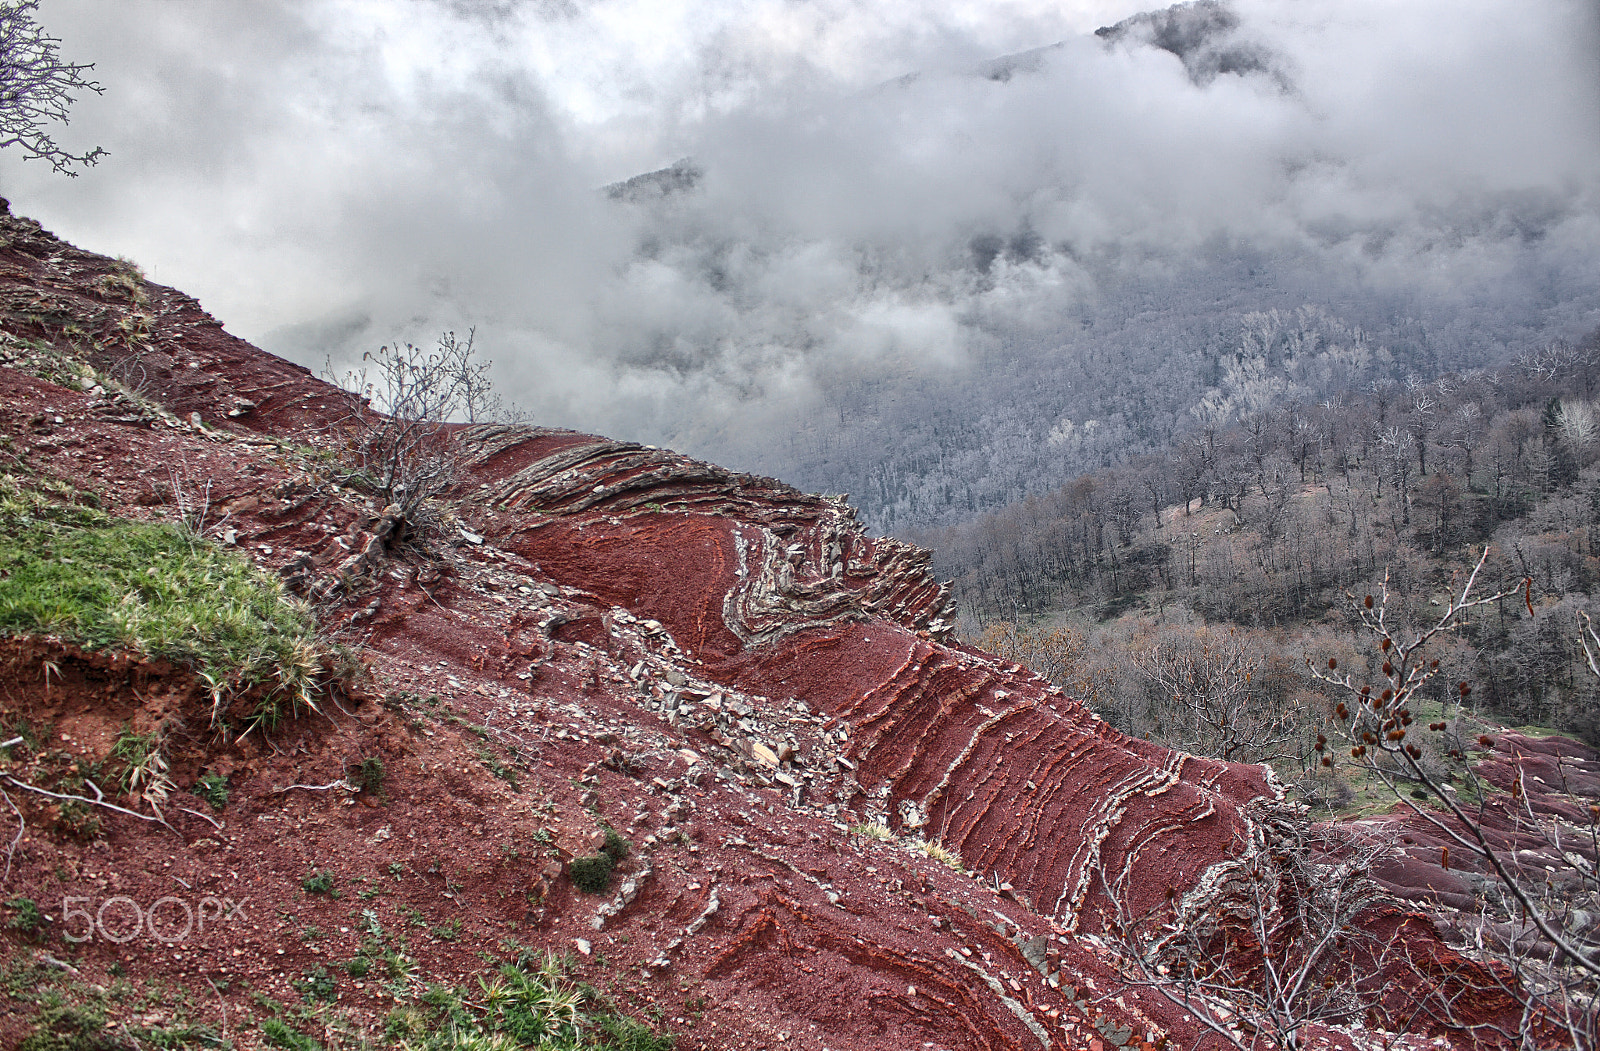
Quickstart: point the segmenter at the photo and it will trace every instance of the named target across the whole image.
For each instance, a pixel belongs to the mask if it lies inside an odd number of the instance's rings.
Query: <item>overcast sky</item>
[[[1132,38],[1108,45],[1092,31],[1146,9],[1134,0],[402,0],[45,0],[40,17],[70,59],[94,62],[105,95],[80,99],[64,143],[107,148],[106,160],[74,180],[0,153],[0,188],[14,208],[85,248],[136,259],[152,278],[194,294],[235,333],[314,364],[389,340],[474,325],[507,390],[541,421],[660,441],[721,413],[756,420],[766,399],[791,405],[837,368],[957,368],[997,327],[1046,325],[1096,298],[1108,276],[1145,266],[1183,267],[1188,253],[1220,240],[1314,255],[1358,280],[1459,298],[1536,264],[1592,286],[1600,258],[1600,42],[1592,0],[1239,0],[1208,54],[1255,56],[1252,69],[1218,73]],[[596,188],[688,156],[706,173],[697,191],[657,206],[616,204]],[[989,59],[1060,42],[1004,81],[975,75]],[[975,237],[1037,244],[974,270]]]

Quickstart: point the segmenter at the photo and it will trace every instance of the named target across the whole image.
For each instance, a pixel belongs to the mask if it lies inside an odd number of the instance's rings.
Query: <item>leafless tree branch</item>
[[[107,152],[98,147],[77,155],[56,143],[46,129],[51,122],[69,123],[68,111],[78,91],[104,92],[101,85],[84,77],[94,64],[67,63],[59,57],[57,46],[61,41],[48,35],[34,19],[39,0],[14,0],[0,4],[0,148],[19,145],[30,159],[44,159],[55,171],[75,178],[74,165],[93,166]]]

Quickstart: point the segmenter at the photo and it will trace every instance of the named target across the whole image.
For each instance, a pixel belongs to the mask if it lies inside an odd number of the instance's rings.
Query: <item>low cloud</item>
[[[782,464],[775,436],[852,385],[915,382],[961,373],[1023,344],[1080,352],[1086,325],[1121,324],[1147,289],[1181,287],[1222,300],[1247,255],[1310,298],[1403,301],[1440,331],[1457,324],[1491,332],[1470,354],[1600,324],[1600,71],[1593,5],[1572,0],[1507,5],[1496,0],[1242,0],[1138,17],[1137,5],[737,0],[715,5],[614,2],[176,4],[49,0],[40,15],[71,59],[96,61],[106,95],[81,101],[66,142],[106,145],[112,156],[76,181],[0,156],[0,178],[15,208],[89,248],[135,257],[158,279],[194,293],[235,332],[317,367],[386,341],[475,326],[507,393],[541,421],[687,447],[754,467]],[[601,188],[685,157],[694,176],[671,192],[616,199]]]

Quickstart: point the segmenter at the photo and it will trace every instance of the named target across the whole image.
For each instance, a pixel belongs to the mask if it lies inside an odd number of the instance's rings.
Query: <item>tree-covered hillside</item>
[[[1386,574],[1397,610],[1417,621],[1436,611],[1488,543],[1487,587],[1529,579],[1523,594],[1466,624],[1446,659],[1461,678],[1479,684],[1474,703],[1513,721],[1549,724],[1593,737],[1600,732],[1600,695],[1584,668],[1577,613],[1590,610],[1600,575],[1600,336],[1573,345],[1556,344],[1504,367],[1372,381],[1312,403],[1294,398],[1228,426],[1203,426],[1166,446],[957,526],[922,534],[956,585],[970,634],[1005,621],[998,635],[1068,618],[1088,632],[1082,648],[1147,654],[1173,626],[1192,635],[1204,623],[1245,640],[1259,659],[1276,652],[1291,674],[1305,652],[1337,652],[1350,621],[1345,596],[1372,593]],[[1101,691],[1130,730],[1151,729],[1137,699],[1156,681],[1149,675],[1124,674],[1124,691]],[[1113,657],[1101,662],[1107,673],[1134,666]],[[1096,689],[1079,673],[1079,688]],[[1316,693],[1308,680],[1294,688]]]

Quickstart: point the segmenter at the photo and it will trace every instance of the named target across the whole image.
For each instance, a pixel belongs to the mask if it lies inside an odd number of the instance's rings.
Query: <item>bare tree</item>
[[[1361,627],[1377,642],[1382,678],[1364,684],[1330,657],[1326,670],[1313,665],[1313,675],[1340,690],[1335,733],[1344,737],[1354,763],[1383,784],[1419,824],[1444,842],[1440,861],[1443,868],[1479,872],[1492,884],[1472,938],[1476,950],[1510,970],[1505,989],[1523,1005],[1523,1024],[1515,1038],[1527,1047],[1546,1046],[1553,1030],[1573,1047],[1594,1048],[1600,1037],[1596,1015],[1600,1002],[1600,807],[1577,791],[1561,758],[1541,777],[1530,777],[1521,757],[1514,757],[1510,779],[1502,790],[1476,772],[1468,759],[1470,744],[1460,739],[1461,700],[1471,693],[1468,683],[1457,684],[1454,706],[1426,725],[1429,733],[1443,735],[1450,767],[1440,768],[1414,739],[1423,729],[1413,709],[1429,703],[1424,692],[1440,667],[1427,653],[1428,644],[1459,629],[1471,611],[1512,598],[1532,610],[1531,579],[1478,598],[1472,593],[1489,555],[1487,548],[1459,591],[1453,595],[1437,621],[1416,631],[1401,631],[1390,622],[1387,576],[1378,596],[1354,600]],[[1600,640],[1580,613],[1586,655],[1600,676]],[[1481,734],[1475,744],[1489,750],[1497,742]],[[1333,766],[1331,753],[1321,763]]]
[[[1262,656],[1251,651],[1237,632],[1201,628],[1191,632],[1169,632],[1134,658],[1135,666],[1159,696],[1156,707],[1172,727],[1163,734],[1190,753],[1233,761],[1261,762],[1277,756],[1277,747],[1295,737],[1305,714],[1305,705],[1285,699],[1268,698],[1261,688]]]
[[[451,421],[463,415],[473,422],[497,407],[488,379],[489,363],[474,361],[473,331],[460,342],[452,331],[442,334],[434,351],[399,343],[363,355],[364,368],[330,376],[348,395],[347,411],[333,427],[353,471],[349,481],[371,492],[397,526],[391,542],[404,540],[427,526],[426,502],[440,494],[454,481],[459,464]]]
[[[84,76],[94,65],[62,61],[57,50],[60,39],[49,36],[34,19],[39,0],[8,0],[0,3],[0,147],[21,146],[29,159],[45,159],[55,171],[75,178],[74,165],[91,166],[107,153],[98,147],[78,155],[57,144],[46,129],[51,122],[69,123],[68,109],[76,101],[73,92],[86,90],[99,94],[105,89]]]

